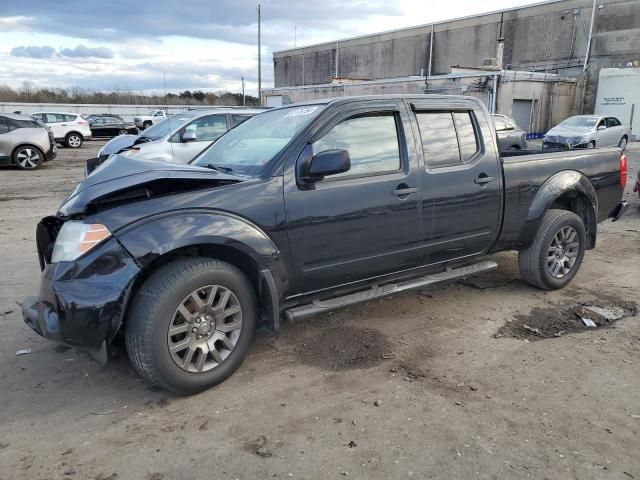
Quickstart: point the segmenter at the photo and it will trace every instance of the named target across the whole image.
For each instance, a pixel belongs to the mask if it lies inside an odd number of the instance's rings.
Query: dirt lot
[[[53,212],[82,176],[82,160],[91,156],[101,144],[92,141],[76,153],[60,148],[59,158],[35,172],[0,169],[0,479],[40,478],[115,479],[396,478],[497,479],[552,478],[640,479],[640,317],[633,302],[640,301],[640,214],[638,196],[629,191],[640,162],[640,144],[630,145],[630,182],[625,196],[633,205],[623,222],[602,224],[597,249],[587,253],[581,272],[566,290],[549,293],[535,290],[518,279],[515,253],[496,255],[501,270],[488,276],[428,291],[407,293],[339,311],[296,325],[285,324],[278,336],[257,338],[249,358],[237,373],[222,386],[190,398],[178,398],[148,386],[136,375],[123,353],[103,368],[84,353],[41,339],[24,325],[15,301],[38,291],[39,273],[33,236],[38,219]],[[604,317],[596,319],[600,328],[583,328],[575,315],[582,305],[607,307],[625,317],[615,322]],[[15,355],[21,349],[31,349],[31,354]]]

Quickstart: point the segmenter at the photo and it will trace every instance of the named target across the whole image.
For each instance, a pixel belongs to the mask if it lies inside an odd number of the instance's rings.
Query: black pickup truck
[[[231,130],[186,166],[114,156],[94,170],[66,199],[55,216],[44,218],[37,227],[36,237],[42,272],[39,298],[28,297],[21,306],[25,320],[40,335],[94,351],[104,361],[109,343],[121,332],[134,367],[149,381],[182,395],[197,392],[222,382],[241,365],[256,329],[277,330],[282,317],[291,321],[408,289],[454,280],[498,268],[485,254],[517,249],[522,278],[536,288],[558,289],[570,282],[580,267],[585,251],[596,246],[597,222],[621,216],[626,207],[621,198],[626,179],[626,158],[618,148],[499,156],[495,129],[483,104],[471,97],[419,95],[340,98],[268,110]]]

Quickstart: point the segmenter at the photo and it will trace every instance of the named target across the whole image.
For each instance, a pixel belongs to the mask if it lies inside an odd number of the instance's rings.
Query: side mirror
[[[326,176],[332,175],[345,172],[350,169],[350,157],[347,150],[337,149],[323,151],[314,155],[308,165],[303,169],[302,176],[304,180],[312,182],[321,180]]]
[[[604,130],[608,127],[605,125],[601,125],[597,127],[597,130]]]
[[[182,143],[186,143],[195,141],[197,140],[196,133],[195,131],[191,130],[186,130],[182,135],[181,139]]]

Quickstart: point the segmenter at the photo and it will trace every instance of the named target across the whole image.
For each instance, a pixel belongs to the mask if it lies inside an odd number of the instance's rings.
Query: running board
[[[285,310],[284,314],[286,319],[292,322],[302,320],[315,315],[346,306],[386,296],[395,293],[445,282],[463,279],[476,274],[496,270],[499,265],[493,261],[484,261],[476,264],[448,270],[416,279],[402,282],[374,286],[369,289],[346,295],[323,300],[316,300],[309,304]]]

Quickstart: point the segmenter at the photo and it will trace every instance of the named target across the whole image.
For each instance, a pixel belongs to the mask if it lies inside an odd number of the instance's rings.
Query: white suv
[[[89,123],[78,114],[65,112],[37,112],[30,115],[48,125],[53,133],[56,142],[71,148],[80,148],[85,140],[89,140],[92,136]]]

